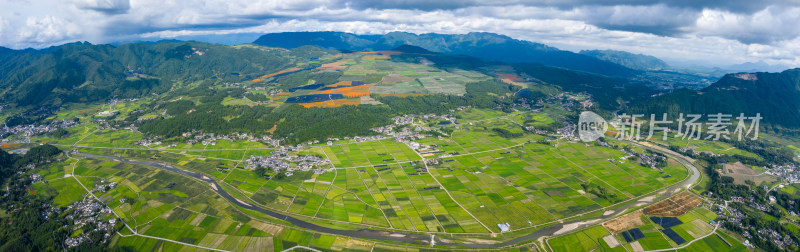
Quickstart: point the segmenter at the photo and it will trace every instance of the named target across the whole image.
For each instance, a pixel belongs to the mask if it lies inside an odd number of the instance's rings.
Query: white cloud
[[[8,24],[6,20],[1,16],[0,17],[0,37],[3,37],[4,31],[5,31],[9,28],[7,28]]]
[[[747,43],[771,43],[777,41],[794,39],[800,35],[800,7],[788,7],[770,6],[760,11],[750,14],[737,14],[726,11],[714,10],[704,10],[701,16],[697,19],[694,31],[697,34],[703,36],[720,36],[740,40]]]
[[[27,45],[39,47],[43,47],[53,45],[76,37],[80,32],[78,26],[70,21],[52,16],[45,16],[43,17],[28,17],[22,27],[18,30],[14,37],[17,45]]]
[[[462,33],[478,31],[504,34],[514,38],[546,43],[568,50],[593,49],[618,49],[664,57],[709,60],[727,64],[759,60],[800,65],[798,42],[800,37],[800,8],[780,4],[760,6],[752,1],[733,1],[727,6],[721,3],[709,6],[681,1],[641,1],[634,5],[602,1],[551,1],[547,0],[491,2],[466,2],[458,1],[435,3],[428,1],[401,1],[386,3],[335,0],[259,1],[229,0],[73,0],[69,1],[37,0],[30,4],[15,4],[6,0],[0,0],[0,5],[12,7],[0,10],[0,45],[16,48],[47,46],[73,40],[86,40],[96,43],[103,43],[144,38],[166,38],[189,35],[335,30],[365,34],[378,34],[392,31],[452,33]]]

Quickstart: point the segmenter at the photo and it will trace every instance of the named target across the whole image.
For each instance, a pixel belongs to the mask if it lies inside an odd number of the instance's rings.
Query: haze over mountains
[[[293,48],[305,45],[314,45],[325,48],[357,51],[372,50],[387,50],[403,45],[412,45],[436,52],[451,54],[471,56],[495,61],[519,63],[537,63],[612,76],[630,76],[636,74],[636,71],[621,65],[602,60],[589,56],[561,50],[543,44],[513,39],[507,36],[489,33],[447,34],[438,34],[430,33],[417,35],[403,32],[393,32],[383,35],[361,35],[339,32],[290,32],[266,34],[253,42],[256,44],[275,47]]]
[[[271,33],[263,35],[252,43],[261,45],[288,48],[292,48],[307,45],[314,45],[324,48],[358,51],[369,50],[386,50],[405,44],[417,46],[436,52],[451,54],[461,54],[495,61],[537,63],[612,76],[628,76],[637,74],[637,71],[652,70],[680,69],[684,72],[691,71],[698,73],[711,74],[718,77],[727,72],[779,72],[792,67],[784,65],[770,65],[764,62],[746,63],[724,66],[705,65],[701,67],[672,66],[663,60],[653,56],[616,50],[583,50],[577,53],[563,50],[543,44],[529,41],[514,39],[504,35],[484,32],[476,32],[464,34],[438,34],[434,33],[418,34],[403,32],[391,32],[384,35],[361,35],[343,32],[325,31],[321,32],[295,32]],[[212,41],[225,41],[219,38]]]

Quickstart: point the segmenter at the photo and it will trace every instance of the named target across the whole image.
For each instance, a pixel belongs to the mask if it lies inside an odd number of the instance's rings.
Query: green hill
[[[632,107],[631,111],[637,113],[668,113],[673,116],[682,113],[708,114],[723,113],[738,115],[743,112],[746,116],[753,116],[757,113],[760,113],[764,121],[774,129],[780,131],[786,128],[796,128],[800,127],[800,96],[800,69],[793,69],[777,73],[746,73],[728,74],[712,85],[699,91],[689,90],[678,90],[672,93],[639,101]]]
[[[170,42],[126,44],[116,47],[108,45],[93,45],[86,43],[74,43],[43,50],[0,50],[0,96],[7,103],[18,106],[37,105],[57,105],[70,102],[89,102],[107,99],[111,97],[130,98],[153,93],[161,93],[170,89],[173,82],[190,82],[214,78],[230,81],[236,81],[267,72],[273,72],[293,65],[298,57],[304,60],[320,55],[321,50],[313,47],[303,47],[292,50],[276,49],[253,46],[239,46],[233,47],[195,42]]]

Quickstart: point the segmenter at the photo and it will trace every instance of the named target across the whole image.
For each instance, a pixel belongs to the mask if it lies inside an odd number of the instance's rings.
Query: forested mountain
[[[796,129],[800,127],[800,73],[800,69],[792,69],[777,73],[746,73],[728,74],[712,85],[699,91],[689,90],[678,90],[672,93],[639,101],[630,110],[637,113],[662,113],[666,112],[673,116],[679,113],[708,114],[723,113],[738,115],[743,112],[746,116],[754,116],[759,112],[771,129],[778,131],[786,131],[786,128]]]
[[[442,34],[428,33],[419,35],[402,32],[393,32],[383,35],[361,35],[339,32],[287,32],[267,34],[260,37],[253,43],[272,47],[293,48],[305,45],[314,45],[326,48],[350,50],[354,51],[373,50],[387,50],[403,45],[409,45],[418,46],[431,51],[450,54],[456,54],[472,56],[484,59],[514,63],[536,63],[612,76],[631,76],[638,72],[618,64],[602,60],[589,56],[561,50],[543,44],[514,39],[506,36],[492,33]]]
[[[179,42],[170,41],[157,43],[141,43],[127,44],[116,47],[108,45],[93,45],[86,43],[74,43],[42,50],[0,50],[0,96],[4,102],[18,106],[35,105],[56,105],[68,102],[88,102],[115,97],[126,98],[167,91],[171,88],[173,82],[188,82],[216,78],[235,81],[267,72],[273,72],[287,67],[294,63],[297,57],[305,59],[319,56],[322,50],[315,47],[304,47],[292,50],[278,49],[250,46],[239,46],[233,47],[197,42]]]
[[[578,53],[584,55],[591,56],[602,60],[618,64],[632,69],[641,70],[660,70],[669,68],[668,64],[662,60],[656,57],[648,55],[631,53],[629,52],[613,50],[583,50]]]

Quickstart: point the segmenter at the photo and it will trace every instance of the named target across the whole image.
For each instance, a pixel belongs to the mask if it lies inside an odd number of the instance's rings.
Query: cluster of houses
[[[666,157],[658,154],[653,153],[652,155],[642,153],[638,155],[639,157],[639,162],[644,166],[656,169],[658,165],[664,162],[666,162]]]
[[[749,217],[734,207],[729,207],[725,204],[714,204],[713,209],[721,219],[718,219],[719,225],[727,222],[742,229],[742,234],[745,239],[744,244],[751,248],[754,248],[749,240],[754,238],[754,235],[764,240],[772,241],[777,246],[782,249],[786,249],[789,245],[796,246],[799,244],[787,235],[782,236],[774,230],[769,228],[761,228],[754,234],[749,231],[751,228],[747,222],[743,222],[742,220]],[[747,198],[736,196],[731,196],[729,202],[732,202],[745,204],[749,207],[764,212],[772,211],[772,206],[758,203],[757,204],[753,196],[751,195]],[[776,202],[774,196],[770,196],[770,202],[772,203]],[[712,195],[710,191],[708,195]]]
[[[30,124],[24,125],[18,125],[11,127],[4,126],[3,128],[0,128],[0,136],[3,136],[17,134],[21,134],[27,137],[38,135],[55,131],[59,129],[63,129],[72,127],[77,125],[78,123],[72,120],[54,120],[47,124],[39,125]]]
[[[568,122],[564,122],[564,126],[561,128],[557,129],[557,134],[571,142],[577,142],[578,138],[576,134],[577,130],[576,126],[573,124]]]
[[[95,242],[101,242],[99,241],[90,241],[88,234],[91,232],[105,232],[103,239],[108,239],[112,236],[117,220],[115,217],[107,218],[107,216],[113,215],[112,210],[97,201],[90,198],[88,198],[82,201],[76,202],[69,206],[67,211],[74,210],[73,212],[65,217],[68,220],[72,220],[73,224],[70,228],[73,230],[77,230],[89,224],[93,224],[94,228],[93,230],[83,230],[84,232],[68,238],[64,241],[65,245],[69,247],[75,247],[86,241]]]
[[[321,172],[327,170],[326,166],[328,166],[330,162],[327,158],[322,158],[315,155],[292,155],[290,150],[285,149],[281,149],[271,152],[269,156],[250,156],[247,160],[246,168],[253,169],[261,167],[276,171],[293,171],[297,170],[306,171],[313,169],[318,170]]]
[[[278,146],[280,141],[279,139],[273,139],[267,135],[260,137],[260,138],[248,133],[233,133],[229,135],[224,135],[212,133],[205,133],[198,131],[194,131],[190,132],[186,132],[182,134],[182,136],[190,139],[185,143],[190,144],[202,143],[200,144],[204,145],[216,145],[217,140],[226,140],[231,141],[240,140],[244,140],[256,142],[261,142],[273,146]]]
[[[780,178],[784,180],[788,183],[800,183],[800,166],[794,163],[789,163],[789,164],[781,166],[774,167],[765,173],[771,175],[777,178]]]
[[[393,123],[389,125],[373,128],[372,130],[383,135],[387,135],[396,139],[396,141],[412,146],[412,149],[417,149],[412,145],[417,144],[412,141],[422,139],[428,136],[425,132],[438,131],[445,136],[445,134],[435,127],[429,127],[426,125],[417,125],[412,128],[410,125],[413,125],[416,119],[424,121],[429,121],[433,120],[440,121],[440,124],[455,124],[455,127],[458,127],[454,113],[468,107],[460,107],[455,110],[451,110],[450,113],[442,115],[431,114],[417,115],[411,114],[403,115],[392,118]]]
[[[116,188],[118,184],[117,182],[108,181],[104,179],[102,179],[99,181],[101,182],[96,184],[94,188],[93,187],[92,192],[99,192],[101,193]]]

